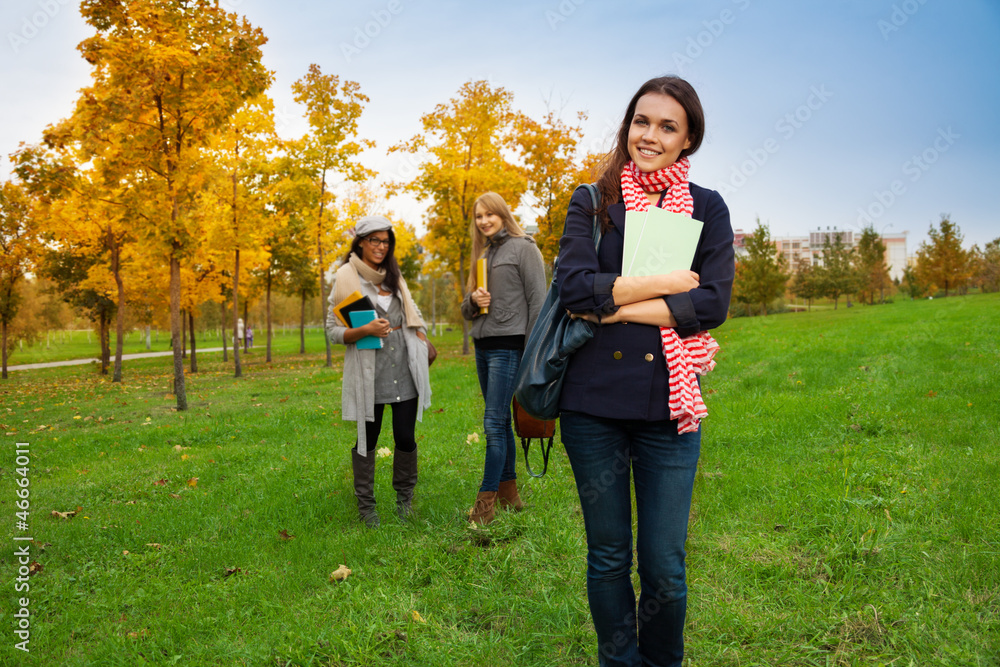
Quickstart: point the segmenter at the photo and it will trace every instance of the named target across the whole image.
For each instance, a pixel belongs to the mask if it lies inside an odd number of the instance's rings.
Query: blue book
[[[355,328],[361,327],[377,318],[377,314],[375,310],[357,310],[349,313],[352,327]],[[381,338],[374,336],[366,336],[355,342],[357,349],[380,349],[384,346]]]

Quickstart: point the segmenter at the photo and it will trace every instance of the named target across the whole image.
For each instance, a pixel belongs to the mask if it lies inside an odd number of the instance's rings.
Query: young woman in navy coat
[[[588,543],[587,592],[598,639],[600,665],[681,665],[687,592],[684,547],[701,436],[698,415],[671,411],[671,371],[678,383],[691,369],[678,366],[670,345],[716,345],[707,332],[726,320],[734,275],[733,233],[726,204],[718,193],[688,182],[688,157],[698,149],[704,135],[704,114],[697,93],[684,79],[663,76],[645,83],[630,100],[613,149],[604,160],[597,186],[601,196],[597,212],[604,236],[597,252],[592,237],[592,202],[583,188],[572,197],[560,250],[558,276],[561,303],[574,315],[598,323],[594,338],[574,354],[567,370],[560,401],[562,439],[571,461],[583,511]],[[644,210],[650,206],[659,206],[704,222],[691,269],[647,277],[621,276],[626,210]],[[633,547],[631,491],[634,478],[637,519],[637,562],[640,584],[638,602],[630,579]]]

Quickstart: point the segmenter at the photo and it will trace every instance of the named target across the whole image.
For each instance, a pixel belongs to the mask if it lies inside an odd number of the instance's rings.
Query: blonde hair
[[[467,292],[476,290],[476,272],[474,266],[475,261],[482,256],[487,245],[487,238],[476,224],[476,209],[481,206],[488,213],[494,214],[502,219],[503,227],[511,237],[522,237],[527,235],[515,220],[509,207],[501,196],[493,192],[486,192],[477,198],[472,209],[472,219],[470,223],[471,250],[470,261],[470,269],[467,284]]]

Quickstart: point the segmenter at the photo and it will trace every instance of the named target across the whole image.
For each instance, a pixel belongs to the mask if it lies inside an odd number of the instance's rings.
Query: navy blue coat
[[[573,355],[567,369],[559,409],[603,417],[652,421],[669,419],[669,393],[668,376],[658,326],[622,323],[596,327],[595,337]],[[612,294],[613,281],[621,274],[624,237],[625,207],[621,201],[608,207],[612,225],[603,236],[599,253],[595,252],[592,234],[592,206],[589,193],[581,188],[573,195],[568,211],[565,232],[560,242],[558,281],[560,300],[569,311],[576,313],[610,313],[615,311]],[[735,272],[732,228],[727,207],[720,194],[691,183],[690,188],[694,203],[693,217],[704,224],[691,269],[700,275],[700,286],[688,292],[666,297],[666,301],[678,324],[676,329],[682,337],[718,327],[726,320]]]

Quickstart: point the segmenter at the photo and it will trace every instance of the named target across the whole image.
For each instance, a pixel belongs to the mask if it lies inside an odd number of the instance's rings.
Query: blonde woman
[[[496,506],[519,509],[523,507],[516,485],[516,448],[511,422],[511,403],[524,344],[542,305],[546,290],[543,260],[535,243],[518,225],[505,201],[496,193],[488,192],[478,198],[474,206],[474,218],[470,225],[472,259],[486,257],[488,275],[487,289],[477,285],[475,269],[471,270],[462,309],[464,319],[471,320],[478,376],[485,403],[484,426],[486,449],[483,480],[468,520],[484,525],[493,521]]]

